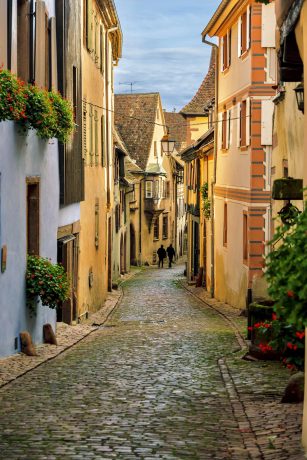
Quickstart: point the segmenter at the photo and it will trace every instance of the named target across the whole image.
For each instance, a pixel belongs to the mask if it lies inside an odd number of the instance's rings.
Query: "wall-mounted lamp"
[[[297,105],[299,110],[303,113],[304,113],[304,84],[302,81],[294,90],[296,95]]]

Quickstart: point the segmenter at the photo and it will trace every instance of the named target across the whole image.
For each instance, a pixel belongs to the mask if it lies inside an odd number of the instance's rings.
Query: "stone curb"
[[[57,332],[56,334],[59,345],[55,346],[46,344],[36,346],[37,356],[27,356],[22,353],[18,353],[14,355],[0,359],[0,389],[43,364],[57,357],[67,351],[97,330],[104,324],[105,324],[123,297],[123,290],[121,286],[127,281],[141,271],[136,269],[133,273],[129,273],[120,283],[117,291],[112,291],[108,296],[103,307],[98,312],[94,313],[86,320],[78,325],[72,326],[66,325],[63,323],[57,323]]]

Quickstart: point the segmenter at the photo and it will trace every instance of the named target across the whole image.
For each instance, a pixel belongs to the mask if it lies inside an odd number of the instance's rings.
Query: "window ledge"
[[[243,61],[248,57],[250,48],[248,49],[241,54],[239,58]]]
[[[221,72],[223,75],[227,75],[229,73],[230,69],[230,64],[229,66],[221,71]]]

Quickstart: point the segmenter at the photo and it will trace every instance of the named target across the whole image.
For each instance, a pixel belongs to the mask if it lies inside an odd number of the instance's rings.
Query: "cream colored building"
[[[272,142],[273,98],[275,93],[272,87],[276,82],[275,23],[274,4],[265,5],[251,0],[223,0],[203,32],[203,42],[209,37],[219,37],[219,57],[217,107],[218,114],[217,133],[217,159],[214,192],[214,234],[215,248],[214,259],[215,273],[214,294],[219,300],[227,302],[239,308],[245,308],[247,295],[255,278],[263,276],[265,248],[265,242],[269,240],[270,228],[270,167],[272,151]]]
[[[79,309],[79,320],[102,307],[108,291],[112,289],[112,251],[114,182],[113,153],[113,67],[118,61],[121,56],[122,37],[119,20],[113,0],[89,0],[83,2],[83,45],[82,50],[83,72],[83,119],[82,123],[83,139],[83,155],[85,167],[84,181],[85,185],[85,195],[84,200],[81,204],[81,227],[79,265],[79,283],[78,287]]]
[[[170,243],[175,244],[175,184],[171,159],[164,154],[161,147],[161,141],[166,132],[165,120],[159,93],[147,93],[145,94],[120,94],[115,96],[115,112],[116,128],[120,134],[128,150],[131,157],[136,163],[136,168],[131,168],[129,172],[142,179],[134,186],[134,195],[130,208],[131,215],[130,236],[130,242],[131,264],[157,264],[157,251],[161,244],[166,248]]]

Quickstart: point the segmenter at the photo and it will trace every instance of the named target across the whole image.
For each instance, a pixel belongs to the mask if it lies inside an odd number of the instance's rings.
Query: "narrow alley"
[[[231,325],[215,310],[207,306],[184,289],[181,284],[182,266],[171,270],[145,269],[123,285],[124,294],[121,302],[105,325],[71,349],[0,389],[0,458],[5,460],[100,459],[163,459],[167,460],[220,459],[301,459],[300,436],[301,405],[283,405],[279,404],[289,373],[277,363],[248,362],[241,359],[243,354]],[[240,318],[233,319],[240,328]]]

